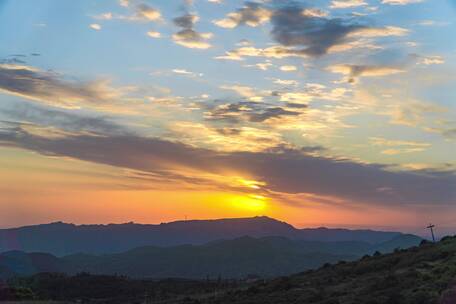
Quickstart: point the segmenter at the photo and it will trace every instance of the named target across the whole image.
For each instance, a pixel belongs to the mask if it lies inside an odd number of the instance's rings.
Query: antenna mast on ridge
[[[435,238],[433,228],[436,226],[432,224],[430,224],[425,228],[430,229],[432,237],[433,242],[435,242]]]

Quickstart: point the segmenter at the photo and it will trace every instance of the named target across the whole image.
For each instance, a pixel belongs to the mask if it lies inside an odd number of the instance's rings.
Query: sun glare
[[[259,195],[249,195],[245,196],[237,196],[232,199],[232,203],[235,208],[251,211],[260,211],[264,210],[267,206],[267,198],[263,196]]]
[[[252,180],[244,179],[240,178],[242,179],[238,179],[238,182],[243,186],[253,189],[259,189],[263,186],[265,186],[265,184],[264,182]]]

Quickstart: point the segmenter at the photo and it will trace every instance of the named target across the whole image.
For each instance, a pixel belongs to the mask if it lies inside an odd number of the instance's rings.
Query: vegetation
[[[137,280],[119,276],[96,276],[83,273],[75,276],[68,276],[60,274],[42,274],[29,277],[12,279],[1,291],[1,300],[10,299],[24,299],[66,301],[71,303],[147,303],[192,304],[265,304],[269,303],[280,304],[304,303],[311,304],[456,304],[456,237],[446,237],[436,244],[424,241],[420,245],[407,249],[398,249],[389,254],[373,253],[353,262],[339,262],[335,264],[326,264],[316,270],[311,270],[288,276],[267,280],[238,281],[232,280],[213,279],[195,281],[189,280]]]
[[[232,280],[224,280],[217,278],[197,281],[180,279],[152,280],[136,280],[121,276],[114,276],[92,275],[85,273],[72,276],[56,273],[43,273],[24,278],[16,278],[0,286],[0,301],[36,301],[43,300],[62,301],[70,303],[165,303],[188,299],[192,296],[212,296],[222,290],[228,290],[239,286],[239,282]]]
[[[260,283],[245,290],[229,291],[219,296],[201,300],[195,299],[197,303],[209,303],[214,304],[235,303],[263,304],[268,303],[281,304],[303,303],[334,304],[429,304],[440,303],[445,304],[456,303],[456,237],[446,237],[436,244],[423,241],[420,246],[404,250],[397,250],[393,253],[384,255],[378,253],[371,256],[367,256],[355,262],[343,262],[333,265],[328,264],[317,270],[305,272]]]

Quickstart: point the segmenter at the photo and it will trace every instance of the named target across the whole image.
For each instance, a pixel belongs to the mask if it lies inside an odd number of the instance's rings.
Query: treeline
[[[184,300],[191,297],[213,296],[220,292],[239,287],[243,282],[235,280],[224,280],[220,278],[201,280],[168,279],[160,280],[145,280],[133,279],[123,276],[93,275],[86,273],[81,273],[73,276],[57,273],[41,273],[30,277],[16,278],[0,283],[0,301],[10,301],[47,300],[84,303],[154,303],[161,302],[166,303],[171,300]]]

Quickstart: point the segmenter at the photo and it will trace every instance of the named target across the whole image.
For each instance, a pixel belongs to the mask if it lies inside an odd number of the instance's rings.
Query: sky
[[[456,230],[456,220],[451,216],[456,210],[456,102],[456,2],[452,0],[331,0],[298,1],[280,0],[247,1],[227,0],[86,0],[70,1],[48,0],[0,0],[0,220],[2,228],[55,221],[79,223],[118,223],[125,222],[158,223],[188,218],[200,219],[265,215],[283,220],[300,227],[365,227],[420,232],[430,221],[449,231]]]

